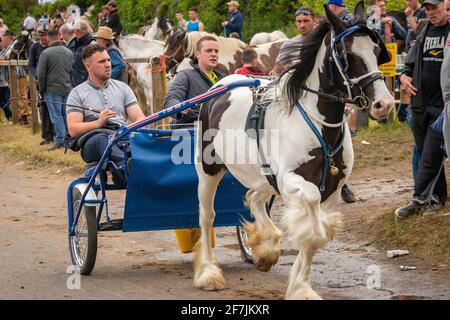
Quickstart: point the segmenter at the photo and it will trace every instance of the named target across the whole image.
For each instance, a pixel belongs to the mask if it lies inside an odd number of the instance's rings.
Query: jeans
[[[412,164],[413,176],[413,180],[416,177],[420,160],[420,156],[417,149],[417,146],[414,144],[412,155]],[[414,132],[414,127],[412,119],[411,111],[409,110],[406,116],[406,121],[412,132],[413,130]]]
[[[11,121],[12,117],[12,114],[8,104],[10,97],[10,92],[9,87],[0,87],[0,107],[3,111],[7,120]]]
[[[44,95],[46,101],[49,114],[55,130],[55,144],[63,144],[64,138],[68,131],[67,127],[66,114],[66,102],[68,97],[68,93],[64,93],[62,94],[46,92]]]

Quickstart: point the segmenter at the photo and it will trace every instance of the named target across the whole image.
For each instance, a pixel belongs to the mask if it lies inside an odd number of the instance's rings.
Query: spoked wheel
[[[242,226],[237,226],[236,229],[238,241],[242,256],[244,261],[248,263],[253,263],[252,257],[253,257],[252,253],[252,249],[248,246],[247,242],[248,242],[249,235]],[[272,207],[275,197],[272,197],[270,201],[266,204],[266,212],[269,217],[270,217],[270,211]]]
[[[78,267],[82,275],[89,275],[92,271],[95,265],[97,250],[97,230],[96,211],[94,206],[89,206],[83,205],[77,225],[75,227],[75,233],[73,236],[69,236],[69,243],[72,262],[74,266]],[[78,189],[74,189],[73,194],[73,214],[75,215],[81,203],[82,194]]]

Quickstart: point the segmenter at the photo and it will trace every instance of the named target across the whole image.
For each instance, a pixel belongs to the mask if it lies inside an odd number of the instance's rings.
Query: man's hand
[[[392,25],[393,20],[392,19],[388,17],[385,17],[381,19],[381,21],[382,23]]]
[[[224,21],[223,23],[222,21],[222,26],[224,27],[228,25],[228,21]]]
[[[404,74],[400,77],[400,81],[402,85],[411,95],[415,96],[417,92],[417,88],[415,88],[412,84],[412,78]]]
[[[181,114],[186,115],[189,113],[190,109],[189,107],[188,109],[186,109],[180,112]]]
[[[102,127],[103,127],[109,119],[115,116],[116,114],[117,113],[109,109],[104,109],[100,112],[99,119],[97,120],[101,128]]]
[[[413,14],[413,9],[410,7],[408,5],[404,11],[407,18],[412,16]]]

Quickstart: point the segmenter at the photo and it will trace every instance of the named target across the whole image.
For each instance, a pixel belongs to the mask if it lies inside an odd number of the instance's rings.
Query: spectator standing
[[[177,9],[179,10],[176,10],[176,14],[175,15],[178,22],[177,31],[175,32],[182,32],[187,30],[187,22],[184,18],[183,16],[183,12],[181,9]]]
[[[66,47],[64,42],[59,40],[58,34],[58,30],[55,28],[48,31],[49,47],[41,55],[37,67],[37,77],[39,85],[39,89],[45,98],[52,123],[55,129],[55,144],[47,150],[51,151],[63,147],[64,138],[67,134],[66,111],[66,103],[71,87],[70,77],[71,65],[73,58],[73,52]]]
[[[405,68],[400,79],[402,84],[411,95],[411,110],[414,138],[420,158],[418,171],[414,180],[414,193],[412,201],[408,204],[396,210],[395,214],[399,218],[405,218],[419,213],[432,214],[443,208],[447,200],[447,187],[443,163],[444,153],[441,147],[443,143],[443,137],[431,129],[431,125],[443,111],[444,103],[439,78],[435,75],[440,73],[443,60],[443,52],[449,29],[449,25],[442,0],[425,0],[422,5],[425,9],[429,21],[426,26],[417,37],[415,44],[410,50],[406,59]]]
[[[72,25],[68,23],[67,23],[60,27],[60,35],[63,40],[68,48],[73,52],[75,52],[75,46],[76,42],[75,33],[74,29]]]
[[[218,64],[219,45],[217,38],[210,36],[206,36],[199,39],[196,46],[195,58],[191,63],[192,69],[186,69],[177,73],[170,87],[167,95],[164,100],[164,108],[169,108],[181,102],[189,99],[206,92],[212,86],[223,77],[222,73],[216,69]],[[197,106],[176,114],[176,124],[192,124],[198,119],[199,111],[199,106]]]
[[[108,5],[105,5],[101,7],[101,10],[98,16],[98,27],[102,26],[106,26],[108,17],[110,12],[109,13],[109,9]]]
[[[12,114],[9,106],[10,92],[8,84],[9,77],[8,66],[0,66],[0,106],[4,113],[7,121],[12,121]],[[0,60],[8,60],[9,58],[8,53],[13,43],[12,34],[8,31],[6,31],[1,38],[0,43],[0,47],[2,48],[0,52]]]
[[[222,22],[222,26],[224,27],[225,35],[226,37],[230,37],[231,32],[232,33],[237,33],[239,34],[239,38],[242,39],[243,20],[243,16],[241,12],[238,10],[240,4],[236,1],[231,1],[227,3],[227,6],[229,13],[227,20],[227,21]]]
[[[22,25],[22,29],[27,31],[31,34],[35,29],[37,27],[37,23],[35,19],[29,14],[31,13],[27,13],[26,16]]]
[[[94,43],[95,45],[96,41],[92,34],[89,32],[90,28],[89,24],[83,19],[80,18],[75,21],[74,27],[75,37],[74,57],[72,67],[72,78],[71,76],[72,87],[75,87],[82,83],[86,81],[88,77],[88,73],[85,67],[81,57],[83,49],[87,46]]]
[[[187,32],[195,32],[195,31],[199,32],[203,32],[204,30],[204,26],[202,22],[198,19],[198,9],[194,7],[189,9],[189,18],[190,18],[187,24]]]
[[[278,76],[282,74],[286,70],[298,62],[299,51],[302,46],[302,38],[312,32],[316,25],[314,12],[310,8],[306,7],[300,7],[295,13],[296,28],[299,34],[293,38],[285,41],[281,47],[278,55],[273,69],[271,73]]]
[[[48,48],[49,42],[47,35],[47,30],[41,26],[37,28],[39,38],[39,41],[34,43],[30,48],[28,63],[28,67],[32,75],[37,79],[37,67],[40,56],[44,50]],[[44,100],[44,98],[41,93],[42,100],[39,104],[39,108],[41,121],[41,133],[42,139],[40,145],[48,144],[52,142],[54,138],[54,129],[50,117],[48,110],[47,105]]]
[[[4,22],[2,18],[0,18],[0,39],[7,30],[8,32],[8,27]]]
[[[110,0],[112,1],[109,1],[107,5],[108,5],[109,13],[106,22],[106,26],[112,29],[115,36],[120,36],[122,32],[122,25],[120,19],[120,17],[117,10],[116,3],[114,0]]]
[[[371,0],[369,3],[374,6],[377,6],[380,10],[375,13],[370,13],[374,16],[372,18],[372,23],[368,23],[369,26],[372,25],[372,29],[378,32],[382,38],[386,43],[394,42],[397,40],[406,40],[406,31],[401,25],[394,17],[386,16],[386,5],[384,0]],[[367,20],[370,21],[371,17]]]
[[[112,68],[111,78],[117,80],[121,80],[123,73],[126,69],[126,65],[124,60],[121,54],[116,46],[113,42],[114,37],[111,29],[107,27],[99,27],[98,32],[94,36],[96,39],[98,44],[105,47],[109,56],[111,60],[111,64]]]
[[[419,0],[406,0],[407,6],[405,10],[405,14],[407,19],[407,28],[408,26],[405,44],[406,46],[406,53],[414,44],[416,39],[416,35],[417,27],[420,21],[426,19],[426,14],[424,8],[421,7]]]
[[[445,147],[447,158],[449,158],[450,152],[450,34],[449,34],[446,41],[444,51],[444,59],[441,70],[441,78],[440,78],[443,97],[445,105],[444,110],[444,123],[443,130],[445,143]],[[447,16],[448,21],[450,24],[450,0],[445,0],[444,4],[444,8]]]
[[[257,67],[258,63],[258,54],[254,49],[250,48],[243,50],[242,55],[243,67],[236,70],[235,74],[249,75],[262,76],[266,75]]]
[[[354,19],[346,7],[345,4],[344,0],[330,0],[325,3],[327,4],[331,12],[333,12],[338,18],[342,20],[347,27],[353,25],[354,23]]]

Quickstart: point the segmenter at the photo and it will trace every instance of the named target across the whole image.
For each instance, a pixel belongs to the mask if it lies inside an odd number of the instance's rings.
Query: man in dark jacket
[[[204,36],[197,43],[195,59],[191,64],[194,69],[186,69],[181,71],[176,75],[174,80],[170,87],[167,95],[164,101],[164,107],[167,108],[206,92],[212,86],[224,76],[216,69],[218,62],[218,53],[219,47],[217,39],[211,36]],[[176,114],[176,124],[191,124],[198,119],[199,111],[198,106],[188,109]]]
[[[122,80],[122,75],[126,68],[125,62],[121,54],[116,46],[113,42],[114,37],[113,34],[112,29],[102,26],[104,27],[99,27],[97,33],[94,34],[98,44],[104,46],[107,50],[109,56],[110,56],[112,68],[112,73],[111,78],[117,80]]]
[[[114,0],[112,0],[107,3],[110,12],[106,20],[106,26],[112,29],[116,37],[121,35],[122,31],[122,26],[119,15],[117,10],[116,3]]]
[[[239,38],[242,39],[243,17],[242,13],[238,10],[240,4],[236,1],[231,1],[227,3],[229,14],[227,21],[222,22],[222,25],[225,29],[225,36],[229,38],[231,33],[237,33],[239,34]]]
[[[74,57],[72,65],[72,72],[71,79],[72,87],[75,87],[82,83],[88,79],[88,73],[84,65],[81,57],[83,49],[88,45],[97,43],[92,34],[88,31],[90,30],[88,23],[82,19],[76,19],[74,26],[75,34],[75,38]]]
[[[414,139],[421,158],[417,174],[414,180],[414,193],[413,200],[407,205],[397,209],[395,213],[397,217],[403,218],[422,213],[430,214],[442,209],[447,200],[447,187],[443,164],[444,153],[442,148],[443,138],[431,129],[431,125],[443,111],[444,104],[439,80],[439,76],[443,60],[443,51],[448,33],[449,25],[442,0],[425,0],[423,4],[429,21],[427,25],[417,37],[416,43],[410,50],[406,59],[406,67],[400,79],[402,84],[411,95],[411,105]]]
[[[30,48],[29,55],[28,63],[28,67],[32,75],[37,79],[37,67],[40,56],[44,50],[48,48],[49,42],[47,35],[47,30],[41,26],[37,29],[39,37],[39,41],[34,43]],[[42,140],[39,145],[50,144],[53,140],[54,134],[54,129],[49,114],[47,105],[45,101],[41,101],[39,104],[39,110],[41,121],[41,132]],[[41,92],[42,100],[43,98],[42,93]]]

